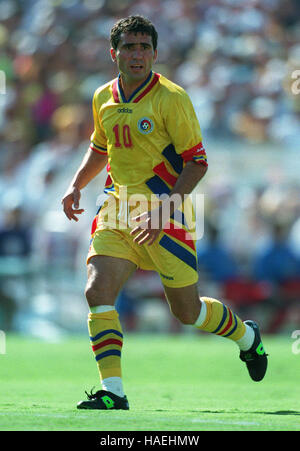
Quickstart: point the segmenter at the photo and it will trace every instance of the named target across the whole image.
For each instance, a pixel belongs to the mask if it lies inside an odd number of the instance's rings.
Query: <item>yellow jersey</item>
[[[187,161],[193,160],[201,164],[207,165],[206,154],[202,144],[202,137],[199,123],[191,101],[184,89],[157,73],[151,71],[148,77],[131,96],[127,101],[125,97],[120,82],[120,76],[97,89],[93,97],[93,108],[94,130],[91,136],[90,148],[94,151],[108,156],[108,175],[104,191],[118,198],[121,187],[126,187],[127,195],[141,194],[150,200],[152,195],[168,194],[171,190]]]

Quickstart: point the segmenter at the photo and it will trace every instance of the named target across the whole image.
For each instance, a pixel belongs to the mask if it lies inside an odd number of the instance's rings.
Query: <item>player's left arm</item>
[[[175,185],[171,191],[168,198],[161,204],[163,205],[165,201],[166,203],[171,202],[170,207],[170,215],[172,215],[176,209],[180,207],[181,204],[184,200],[184,196],[190,194],[196,187],[201,180],[205,175],[207,171],[207,164],[197,163],[193,160],[187,162],[180,175],[177,180]]]
[[[136,235],[133,241],[140,245],[147,243],[149,245],[153,244],[158,237],[161,231],[176,209],[180,207],[186,195],[190,194],[207,172],[207,165],[205,164],[197,163],[193,160],[187,162],[176,182],[175,186],[162,202],[159,207],[151,211],[144,213],[133,219],[137,222],[137,226],[131,231],[131,235]]]

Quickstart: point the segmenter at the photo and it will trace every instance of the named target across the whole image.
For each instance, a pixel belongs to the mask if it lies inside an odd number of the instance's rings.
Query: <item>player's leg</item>
[[[103,255],[95,255],[89,261],[87,267],[87,282],[85,292],[86,298],[90,309],[97,311],[97,307],[100,306],[107,305],[114,306],[117,297],[124,284],[133,273],[137,267],[133,262],[125,259]]]
[[[101,255],[97,255],[90,259],[88,265],[88,279],[85,292],[90,311],[88,317],[88,326],[91,344],[97,364],[103,391],[99,391],[94,394],[88,395],[90,400],[80,402],[77,407],[80,408],[95,409],[126,408],[127,404],[127,400],[124,394],[123,389],[121,376],[121,352],[123,341],[123,334],[117,311],[115,309],[114,304],[121,289],[129,277],[136,270],[136,265],[130,261],[125,259]]]
[[[190,325],[194,324],[198,318],[201,310],[201,303],[199,299],[197,284],[193,284],[186,287],[180,288],[175,288],[164,285],[164,289],[165,293],[170,309],[171,313],[183,324]]]
[[[197,285],[193,284],[182,288],[176,288],[164,286],[165,292],[171,311],[178,320],[185,324],[190,324],[204,331],[216,334],[223,337],[228,338],[236,342],[240,349],[240,356],[241,360],[245,361],[250,375],[253,380],[258,381],[264,377],[267,366],[267,358],[261,340],[257,324],[252,321],[247,321],[243,322],[230,308],[221,302],[213,298],[203,297],[199,298]]]
[[[247,328],[240,318],[231,311],[231,309],[216,299],[204,297],[199,298],[197,284],[193,284],[182,288],[173,288],[168,286],[164,286],[165,293],[172,313],[184,324],[194,325],[202,330],[220,335],[231,339],[237,341],[244,336]],[[252,330],[250,332],[251,336],[249,342],[251,347],[253,341],[254,335]]]

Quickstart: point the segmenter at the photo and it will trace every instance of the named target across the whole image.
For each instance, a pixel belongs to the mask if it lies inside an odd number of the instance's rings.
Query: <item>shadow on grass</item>
[[[251,412],[254,413],[258,414],[275,415],[300,415],[300,413],[299,411],[289,410],[280,410],[282,411],[266,412]]]
[[[289,410],[271,411],[247,411],[243,412],[239,411],[221,410],[189,410],[188,413],[192,413],[205,414],[203,413],[212,414],[242,414],[240,413],[249,414],[254,414],[273,415],[300,415],[300,411]],[[175,412],[174,410],[164,409],[155,409],[156,412]]]

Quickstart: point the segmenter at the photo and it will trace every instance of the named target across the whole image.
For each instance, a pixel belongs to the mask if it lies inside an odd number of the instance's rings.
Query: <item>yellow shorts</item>
[[[165,227],[155,242],[149,246],[145,243],[144,245],[139,245],[133,241],[134,237],[130,236],[131,228],[126,226],[125,222],[120,228],[120,223],[118,219],[117,224],[108,224],[107,219],[107,203],[105,202],[103,206],[95,217],[92,226],[90,247],[88,252],[87,261],[88,263],[92,256],[103,255],[126,259],[134,263],[139,268],[145,270],[154,270],[160,275],[163,285],[176,288],[187,286],[198,282],[197,259],[195,241],[192,240],[186,228],[175,227],[171,220],[169,227]],[[117,206],[117,217],[119,210],[119,206]]]

